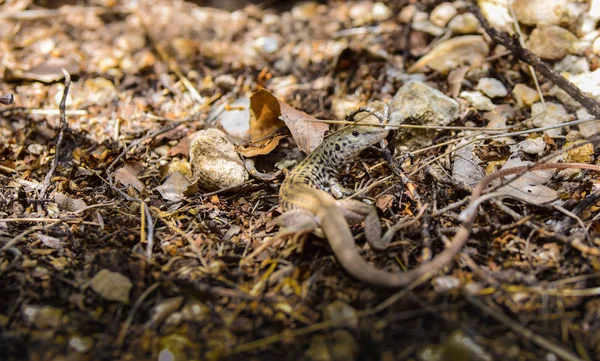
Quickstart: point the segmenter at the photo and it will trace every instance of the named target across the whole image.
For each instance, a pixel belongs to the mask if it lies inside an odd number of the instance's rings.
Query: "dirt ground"
[[[457,35],[409,25],[428,15],[443,2],[397,0],[382,3],[338,1],[251,4],[229,1],[225,10],[182,1],[93,0],[88,2],[0,1],[0,95],[14,94],[14,104],[0,106],[0,359],[5,360],[468,360],[600,360],[599,239],[597,176],[591,171],[573,170],[572,175],[556,175],[544,185],[535,185],[535,195],[551,193],[560,205],[509,198],[483,202],[467,243],[458,255],[422,284],[396,289],[374,288],[346,274],[324,240],[314,235],[286,240],[250,260],[246,257],[267,238],[278,234],[279,187],[287,171],[267,181],[250,176],[241,185],[216,188],[190,182],[189,147],[197,130],[220,128],[241,155],[255,159],[258,171],[267,175],[304,156],[286,129],[279,129],[272,150],[248,148],[249,95],[265,88],[281,101],[320,120],[343,119],[347,113],[373,101],[390,102],[401,87],[416,77],[457,101],[458,115],[446,129],[429,129],[409,138],[413,143],[399,142],[397,156],[412,152],[400,163],[405,179],[393,172],[378,150],[367,150],[343,171],[342,184],[355,190],[367,186],[367,199],[377,207],[384,229],[400,221],[414,221],[398,231],[389,249],[376,253],[365,241],[361,224],[352,227],[360,254],[375,267],[397,273],[419,267],[443,251],[461,225],[460,215],[475,184],[466,184],[453,166],[461,156],[486,174],[497,170],[518,152],[524,161],[536,161],[586,139],[574,125],[557,137],[541,131],[479,140],[467,155],[457,155],[454,140],[476,136],[475,131],[501,118],[515,132],[543,126],[532,120],[533,107],[512,91],[521,84],[536,90],[530,71],[505,48],[498,47],[480,26],[473,31],[489,50],[479,58],[476,48],[461,55],[468,64],[453,86],[444,65],[417,63],[439,43]],[[494,110],[486,111],[455,89],[473,90],[482,77],[499,78],[509,93],[494,99]],[[568,161],[596,164],[593,144],[584,150],[570,152]],[[547,77],[539,77],[540,89],[553,102],[562,102]],[[595,71],[599,60],[590,46],[577,54]],[[564,102],[572,120],[581,106]],[[64,96],[66,123],[61,124],[59,106]],[[461,2],[450,2],[462,15],[468,12]],[[454,59],[452,48],[436,59]],[[542,152],[527,152],[527,146],[542,145]],[[72,78],[67,92],[63,68]],[[534,24],[522,28],[529,35]]]

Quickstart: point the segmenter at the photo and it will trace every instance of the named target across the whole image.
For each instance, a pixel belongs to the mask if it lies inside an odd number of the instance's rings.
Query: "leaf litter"
[[[548,61],[537,61],[512,43],[499,41],[465,2],[303,2],[280,7],[244,4],[231,9],[216,9],[182,1],[159,1],[150,6],[123,0],[45,9],[30,0],[0,4],[3,60],[0,68],[0,286],[5,291],[0,306],[0,353],[12,359],[58,357],[109,359],[233,359],[242,358],[327,360],[349,359],[450,359],[459,354],[471,359],[547,359],[589,360],[600,358],[597,292],[600,251],[594,122],[600,115],[593,103],[600,45],[594,28],[599,16],[596,1],[478,1],[486,19],[498,29],[514,32],[518,23],[523,44]],[[278,231],[278,187],[284,175],[274,169],[290,167],[319,144],[351,110],[374,102],[388,103],[398,134],[387,138],[402,167],[383,163],[382,151],[368,150],[343,170],[340,181],[376,206],[383,226],[399,229],[390,248],[378,253],[365,246],[360,225],[351,227],[362,256],[378,268],[402,272],[424,267],[452,251],[465,228],[468,236],[430,280],[409,291],[376,289],[352,279],[339,266],[325,242],[314,236],[285,239],[250,262],[241,261]],[[225,157],[245,175],[247,156],[257,177],[215,185],[226,177],[213,169],[211,182],[195,182],[194,171]],[[209,139],[222,142],[231,151],[211,154],[192,164],[193,134],[210,129]],[[556,172],[535,167],[558,160],[580,164]],[[579,95],[547,71],[556,69],[584,92]],[[71,89],[64,89],[62,67],[73,77]],[[537,81],[522,63],[535,67]],[[57,155],[56,139],[63,136]]]

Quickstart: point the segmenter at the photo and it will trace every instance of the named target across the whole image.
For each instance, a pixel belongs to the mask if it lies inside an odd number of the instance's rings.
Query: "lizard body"
[[[388,133],[384,128],[361,125],[349,127],[325,139],[323,143],[298,164],[283,182],[279,193],[280,203],[285,213],[280,217],[280,222],[288,230],[296,230],[300,232],[309,232],[318,227],[322,229],[335,256],[346,271],[359,280],[376,286],[397,287],[407,284],[415,278],[406,279],[402,273],[392,273],[377,269],[365,261],[357,251],[348,223],[355,223],[365,219],[365,233],[371,246],[376,249],[385,249],[380,240],[381,227],[376,210],[373,206],[354,200],[336,200],[329,192],[341,194],[337,179],[338,171],[344,165],[355,158],[363,150],[385,139]]]

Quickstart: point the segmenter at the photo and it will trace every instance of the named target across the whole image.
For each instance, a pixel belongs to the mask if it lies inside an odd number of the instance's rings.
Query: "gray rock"
[[[406,123],[409,124],[439,126],[447,125],[458,117],[459,108],[458,103],[438,90],[428,86],[421,82],[409,82],[402,86],[394,96],[390,104],[390,124],[397,125]],[[410,146],[421,146],[431,144],[436,131],[428,129],[408,130],[404,129],[400,129],[399,134],[399,144]]]
[[[236,186],[240,185],[248,179],[248,174],[239,156],[235,150],[233,145],[227,138],[224,132],[217,129],[206,129],[196,133],[191,142],[190,147],[190,161],[194,179],[198,181],[198,186],[207,190],[217,190],[223,188]]]
[[[489,111],[493,110],[495,106],[489,98],[484,95],[479,91],[463,91],[460,93],[460,97],[466,99],[469,103],[473,107],[478,110]]]

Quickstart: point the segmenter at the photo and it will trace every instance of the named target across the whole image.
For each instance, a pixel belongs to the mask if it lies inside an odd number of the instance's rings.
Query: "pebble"
[[[228,91],[234,88],[236,84],[236,80],[232,75],[228,74],[222,74],[216,77],[215,80],[215,85],[216,85],[221,89],[225,91]]]
[[[588,62],[586,58],[578,56],[572,55],[566,55],[563,59],[557,62],[554,66],[554,70],[557,72],[567,72],[573,74],[587,73],[590,71]]]
[[[576,45],[578,38],[571,32],[557,25],[549,25],[547,26],[540,26],[533,30],[527,42],[527,46],[530,50],[541,58],[546,59],[555,60],[563,58],[568,53],[572,53],[576,51]]]
[[[302,2],[294,6],[291,11],[291,15],[293,19],[298,20],[303,20],[301,21],[309,20],[317,14],[318,3],[314,1],[305,1],[307,2]]]
[[[592,49],[595,55],[600,56],[600,37],[599,37],[595,39],[592,45]]]
[[[490,0],[479,0],[478,4],[483,14],[490,24],[493,27],[499,30],[504,31],[511,33],[514,32],[512,15],[511,17],[507,6],[506,1]]]
[[[457,10],[452,4],[448,2],[444,2],[432,10],[429,18],[432,23],[437,26],[441,27],[445,27],[452,18],[457,14]]]
[[[274,53],[279,50],[279,41],[276,37],[270,36],[264,36],[256,39],[255,44],[255,46],[263,52],[263,53],[270,54]]]
[[[513,4],[513,9],[518,21],[523,24],[529,25],[550,24],[558,25],[559,24],[567,19],[568,13],[567,8],[569,4],[569,0],[515,0]]]
[[[400,22],[404,24],[408,24],[416,13],[417,13],[418,9],[417,8],[414,4],[404,6],[398,15],[398,18]]]
[[[125,276],[119,273],[110,271],[106,269],[102,269],[93,277],[90,283],[92,290],[97,293],[105,299],[111,301],[117,301],[125,304],[129,304],[129,294],[132,287],[132,282]]]
[[[516,101],[519,108],[528,107],[532,105],[539,100],[539,93],[534,89],[527,86],[523,84],[516,84],[513,89],[512,94]]]
[[[508,93],[506,89],[503,84],[499,80],[492,78],[481,78],[478,83],[476,89],[482,92],[489,97],[493,98],[498,97],[505,97]]]
[[[493,110],[495,106],[489,98],[484,95],[479,91],[462,91],[459,96],[467,100],[475,109],[485,111],[489,111]]]
[[[578,126],[580,132],[583,137],[588,138],[592,135],[600,133],[600,122],[596,121],[591,121],[591,122],[579,124]],[[594,120],[594,116],[592,116],[585,108],[581,108],[576,111],[576,116],[578,120]]]
[[[457,34],[470,34],[475,33],[479,30],[480,24],[477,18],[471,13],[461,14],[456,16],[449,22],[448,27],[450,30]]]
[[[411,24],[411,28],[416,31],[420,31],[429,34],[433,36],[440,36],[445,33],[445,29],[441,27],[435,25],[425,18],[424,20],[415,21]]]
[[[534,126],[539,127],[545,127],[560,124],[571,120],[572,117],[567,112],[562,104],[551,102],[546,102],[546,109],[544,109],[544,105],[540,102],[532,105],[531,114]],[[544,131],[544,133],[551,137],[556,137],[561,135],[563,131],[561,127]]]
[[[378,21],[384,21],[388,19],[392,16],[392,12],[391,11],[386,5],[381,2],[376,2],[373,6],[371,11],[373,19],[373,20]]]
[[[248,174],[239,156],[235,150],[233,145],[222,131],[217,129],[208,129],[199,131],[194,135],[190,145],[190,161],[194,180],[197,180],[199,187],[211,191],[240,185],[248,179]]]
[[[527,154],[537,155],[540,156],[544,154],[546,143],[543,137],[540,137],[532,139],[527,139],[521,142],[510,147],[511,154],[520,150]]]
[[[38,329],[55,329],[61,326],[63,313],[60,309],[48,306],[22,305],[22,313],[23,319],[27,325],[32,326]]]

